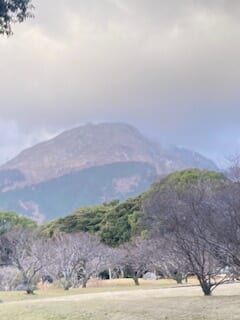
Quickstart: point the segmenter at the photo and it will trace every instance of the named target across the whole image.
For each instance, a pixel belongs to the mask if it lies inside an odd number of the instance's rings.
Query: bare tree
[[[217,205],[215,210],[212,214],[212,220],[209,219],[208,229],[210,230],[212,236],[210,239],[208,238],[209,243],[215,246],[219,251],[223,252],[227,260],[227,264],[229,268],[236,277],[238,277],[240,273],[240,182],[229,182],[217,193],[217,199],[216,197]]]
[[[38,281],[40,273],[44,266],[43,254],[46,249],[44,245],[44,240],[40,238],[36,230],[24,229],[15,229],[5,234],[1,239],[2,247],[4,252],[6,256],[5,263],[9,265],[18,269],[20,273],[22,278],[22,282],[28,294],[32,294],[34,291],[34,287]]]
[[[64,235],[59,235],[55,238],[48,241],[48,249],[45,253],[44,259],[48,262],[43,270],[45,274],[49,275],[57,281],[60,286],[64,288],[64,290],[68,290],[72,285],[72,281],[78,267],[78,263],[77,250],[72,235],[62,234]]]
[[[136,237],[129,242],[119,246],[123,253],[122,257],[123,259],[126,271],[130,274],[133,279],[136,286],[140,285],[139,284],[139,278],[143,276],[146,272],[152,270],[153,266],[151,258],[152,256],[152,248],[151,244],[149,240],[138,237]]]
[[[79,287],[80,285],[85,288],[89,279],[93,276],[97,276],[102,271],[106,270],[110,264],[109,260],[110,258],[110,254],[107,247],[103,245],[98,237],[87,233],[76,233],[72,234],[62,234],[49,242],[49,249],[47,253],[47,259],[49,262],[44,271],[55,278],[62,287],[67,290],[71,287]]]
[[[232,181],[236,182],[240,182],[240,156],[239,152],[235,152],[237,153],[230,155],[227,160],[228,164],[228,167],[226,172],[228,176]]]
[[[156,271],[155,272],[161,275],[165,278],[173,279],[178,283],[176,284],[181,284],[185,278],[187,282],[187,276],[189,272],[189,268],[186,259],[182,259],[182,257],[179,252],[174,246],[171,246],[171,240],[170,242],[165,238],[160,239],[159,238],[151,240],[152,250],[152,255],[151,260],[154,267]]]
[[[124,277],[125,259],[126,255],[126,251],[121,245],[120,247],[110,248],[109,249],[108,248],[110,257],[109,262],[110,262],[109,269],[109,278],[122,278]]]
[[[85,288],[89,279],[94,276],[97,277],[100,272],[106,270],[110,267],[111,259],[111,250],[105,245],[101,241],[99,237],[92,235],[88,233],[82,233],[78,235],[80,239],[79,238],[80,249],[78,253],[80,263],[80,267],[78,272],[81,283],[83,288]]]
[[[19,270],[15,267],[11,266],[7,266],[5,267],[0,267],[0,290],[3,291],[10,291],[16,289],[17,285],[19,284],[21,280],[21,276]]]
[[[205,295],[211,295],[211,293],[217,286],[225,281],[229,277],[219,277],[220,272],[227,266],[226,254],[214,242],[209,226],[216,210],[216,203],[214,195],[216,186],[208,181],[199,179],[190,184],[186,184],[180,188],[171,185],[161,189],[161,191],[154,193],[152,197],[145,206],[148,213],[149,221],[154,231],[153,234],[160,239],[165,238],[170,247],[174,249],[182,263],[188,267],[188,272],[194,274],[197,278]]]

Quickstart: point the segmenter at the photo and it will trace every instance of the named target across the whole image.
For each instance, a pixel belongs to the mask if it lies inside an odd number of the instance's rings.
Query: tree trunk
[[[141,285],[139,284],[139,280],[137,276],[134,276],[133,279],[136,286],[137,286]]]
[[[211,290],[212,286],[211,283],[198,277],[200,284],[200,285],[205,296],[211,296]]]
[[[83,279],[82,288],[86,288],[87,286],[88,279],[86,278]]]
[[[121,269],[121,273],[120,278],[124,278],[124,271],[125,270]]]
[[[71,288],[71,284],[69,282],[65,284],[64,285],[64,290],[67,291]]]
[[[183,278],[182,274],[181,273],[177,273],[174,275],[174,279],[177,283],[178,284],[182,284]]]
[[[34,293],[34,289],[30,288],[27,288],[26,293],[29,295],[33,295]]]
[[[29,280],[25,273],[24,271],[23,276],[24,281],[23,283],[26,287],[26,293],[30,295],[33,294],[34,294],[34,289],[32,288],[30,278]]]
[[[211,296],[211,286],[207,285],[209,284],[203,284],[205,285],[201,285],[203,291],[205,296]]]

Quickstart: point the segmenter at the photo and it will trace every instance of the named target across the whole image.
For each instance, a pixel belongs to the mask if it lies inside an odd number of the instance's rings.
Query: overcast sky
[[[14,36],[10,38],[0,37],[0,148],[0,163],[10,158],[27,146],[48,138],[61,131],[87,122],[118,121],[125,122],[135,125],[144,133],[161,141],[179,145],[194,149],[218,161],[239,149],[240,143],[240,0],[67,0],[33,0],[35,7],[35,18],[21,25],[14,25]]]

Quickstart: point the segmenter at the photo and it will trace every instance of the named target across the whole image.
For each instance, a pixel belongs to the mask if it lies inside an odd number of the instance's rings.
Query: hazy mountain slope
[[[219,169],[213,161],[196,152],[192,150],[189,150],[185,148],[174,146],[169,146],[165,148],[166,152],[166,157],[172,165],[172,170],[167,171],[169,173],[173,171],[179,170],[187,168],[192,168],[205,169],[218,171]]]
[[[118,162],[132,162],[130,161],[150,163],[155,166],[159,175],[188,167],[197,167],[211,169],[217,169],[213,162],[201,156],[188,151],[176,148],[163,148],[158,144],[151,141],[145,137],[136,129],[130,125],[115,123],[104,123],[95,125],[91,124],[83,126],[67,131],[48,141],[36,145],[21,152],[18,156],[1,167],[0,170],[17,170],[25,176],[25,182],[17,181],[18,185],[38,183],[39,182],[49,180],[52,178],[59,177],[65,174],[87,168]]]
[[[2,169],[17,169],[24,174],[27,182],[31,184],[51,179],[65,174],[74,171],[101,165],[117,162],[126,162],[133,161],[153,163],[158,161],[154,159],[156,152],[153,145],[134,128],[124,124],[100,124],[98,125],[88,125],[84,126],[64,132],[55,138],[37,145],[29,149],[25,150],[18,156],[2,167]]]
[[[30,186],[9,191],[0,194],[0,207],[5,210],[14,210],[18,212],[32,216],[39,221],[65,215],[80,206],[96,204],[118,198],[123,200],[133,195],[140,193],[148,188],[156,175],[156,169],[152,166],[146,163],[130,162],[123,162],[85,169],[75,172],[44,182]]]

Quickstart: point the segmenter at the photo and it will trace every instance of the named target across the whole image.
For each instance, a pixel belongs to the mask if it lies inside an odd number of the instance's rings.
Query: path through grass
[[[159,287],[153,286],[152,289],[147,286],[138,288],[130,288],[126,287],[120,288],[91,288],[86,291],[72,290],[66,293],[58,290],[50,290],[44,293],[39,293],[33,297],[28,297],[22,293],[17,293],[3,294],[1,298],[5,301],[0,305],[0,320],[59,320],[63,319],[70,320],[148,320],[202,320],[206,319],[211,320],[240,320],[240,284],[223,285],[217,289],[214,296],[210,297],[203,297],[199,287],[189,287],[169,288],[166,286]],[[21,295],[22,300],[16,301],[17,295]]]

